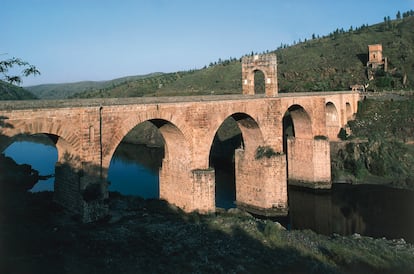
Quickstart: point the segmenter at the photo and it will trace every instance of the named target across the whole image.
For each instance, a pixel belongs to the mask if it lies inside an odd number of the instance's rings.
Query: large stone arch
[[[79,142],[78,135],[74,132],[65,128],[62,124],[56,123],[52,121],[49,122],[45,121],[32,120],[30,121],[15,121],[11,120],[9,126],[10,127],[3,128],[1,134],[8,137],[12,140],[18,136],[22,135],[26,135],[45,134],[51,136],[55,136],[51,138],[55,144],[58,151],[58,161],[64,161],[66,154],[66,159],[68,154],[73,156],[79,154]]]
[[[338,134],[340,130],[341,126],[341,122],[337,108],[333,102],[327,102],[325,107],[326,111],[326,121],[327,135],[330,140],[337,140],[338,138]]]
[[[215,135],[221,125],[229,116],[236,121],[242,135],[243,142],[240,148],[236,149],[234,159],[235,170],[236,206],[259,214],[272,215],[283,215],[287,213],[287,188],[286,181],[285,156],[275,152],[273,147],[267,146],[262,133],[259,122],[246,112],[235,112],[232,114],[222,115],[219,121],[212,131]],[[260,155],[257,152],[262,149],[267,152]],[[213,136],[210,136],[209,142],[213,144]]]
[[[187,211],[193,210],[195,201],[193,200],[194,188],[192,181],[192,155],[191,144],[181,130],[174,124],[170,121],[156,116],[152,117],[142,117],[138,116],[131,117],[122,124],[122,128],[118,131],[122,134],[116,134],[116,139],[112,139],[111,153],[105,155],[104,164],[109,166],[110,161],[116,148],[125,136],[136,126],[147,121],[151,123],[158,128],[164,140],[164,158],[159,173],[159,191],[160,199],[164,199],[171,203],[176,205]]]
[[[312,117],[301,104],[292,104],[285,113],[283,120],[283,125],[288,117],[292,121],[293,134],[287,134],[284,127],[284,150],[286,154],[287,162],[287,176],[290,184],[315,188],[329,188],[331,181],[329,143],[327,136],[315,136],[314,133]]]
[[[192,161],[192,151],[190,134],[187,131],[185,126],[178,126],[170,119],[166,118],[161,115],[149,115],[147,113],[144,115],[139,114],[135,115],[130,115],[127,120],[123,121],[120,125],[122,127],[115,132],[107,133],[108,135],[111,134],[111,138],[108,138],[109,143],[104,144],[106,148],[103,154],[103,166],[108,167],[111,160],[116,149],[127,134],[138,125],[144,122],[150,122],[160,131],[165,143],[165,152],[164,159],[173,160],[175,156]]]
[[[222,122],[215,130],[215,137],[211,141],[209,157],[210,159],[210,166],[214,168],[215,172],[215,203],[217,204],[219,197],[227,197],[224,199],[234,199],[231,201],[222,201],[224,205],[229,207],[230,203],[235,202],[237,195],[236,190],[240,188],[236,179],[238,175],[235,170],[235,162],[234,162],[236,150],[243,150],[244,155],[245,157],[254,158],[254,154],[259,146],[263,145],[264,142],[262,133],[257,122],[248,114],[240,112],[236,112],[226,117]],[[213,165],[212,158],[213,148],[216,149],[216,145],[215,141],[219,143],[219,133],[220,133],[229,139],[238,143],[228,143],[227,146],[232,146],[233,152],[226,150],[229,155],[222,155],[220,160],[216,160]],[[227,171],[229,173],[226,179],[228,182],[218,182]],[[218,161],[222,165],[226,165],[226,167],[222,166],[216,166]],[[228,193],[222,193],[225,192],[234,191],[234,194]],[[241,136],[236,136],[240,133]]]
[[[313,137],[313,133],[311,116],[307,110],[301,105],[297,104],[290,105],[284,113],[284,120],[289,115],[291,119],[293,124],[293,132],[294,132],[293,136],[296,137],[306,139],[312,139]]]
[[[277,69],[277,59],[275,54],[265,54],[267,55],[262,55],[246,56],[242,58],[242,80],[243,94],[250,95],[255,94],[255,83],[254,81],[255,71],[259,71],[263,72],[265,80],[265,95],[268,97],[272,97],[277,96],[278,92]]]
[[[79,139],[76,133],[67,128],[62,124],[51,121],[44,121],[44,119],[38,120],[36,119],[31,121],[9,120],[10,126],[2,130],[2,134],[9,137],[11,142],[20,136],[29,135],[44,134],[48,136],[56,146],[58,157],[55,167],[54,200],[68,210],[77,213],[81,212],[84,207],[85,203],[83,199],[82,194],[88,184],[82,184],[82,176],[86,178],[90,175],[83,171],[84,166],[81,158],[79,148],[80,148]]]

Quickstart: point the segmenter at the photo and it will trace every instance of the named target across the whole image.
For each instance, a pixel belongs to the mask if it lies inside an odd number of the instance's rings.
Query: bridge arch
[[[235,166],[235,151],[239,149],[244,151],[247,157],[255,158],[251,155],[255,153],[259,145],[263,145],[264,140],[258,124],[251,116],[245,113],[238,112],[230,115],[222,122],[216,130],[214,138],[211,143],[209,157],[209,166],[215,169],[215,206],[228,208],[236,206],[235,205],[237,195],[236,191],[238,182],[236,180],[237,176]]]
[[[254,82],[254,93],[257,94],[265,94],[265,90],[266,88],[265,83],[265,79],[267,78],[264,73],[264,72],[258,69],[253,72]]]
[[[231,114],[221,120],[222,122],[217,124],[215,128],[213,128],[212,133],[209,139],[210,149],[212,146],[214,141],[214,137],[223,125],[227,119],[233,119],[241,133],[242,137],[242,146],[246,153],[254,153],[259,145],[263,145],[264,141],[263,135],[260,128],[258,123],[253,117],[246,113],[242,112],[238,112]]]
[[[164,142],[164,159],[169,160],[173,160],[178,158],[184,160],[187,164],[191,159],[192,151],[189,139],[185,129],[183,130],[173,122],[158,115],[148,115],[148,112],[144,117],[138,116],[133,116],[124,121],[122,121],[120,130],[111,138],[108,138],[107,150],[104,154],[103,163],[103,167],[108,167],[111,159],[116,149],[127,134],[137,126],[145,122],[148,122],[158,129]]]
[[[282,137],[286,138],[290,136],[307,139],[312,139],[313,137],[312,121],[310,116],[303,106],[296,104],[292,104],[285,112],[283,118],[284,136]]]
[[[33,135],[42,134],[47,135],[54,143],[56,147],[58,154],[58,163],[65,163],[72,159],[79,154],[79,144],[78,135],[74,132],[65,128],[62,123],[57,123],[53,121],[40,121],[36,119],[29,122],[26,121],[22,122],[18,122],[10,121],[10,126],[3,128],[1,134],[9,138],[12,143],[16,139],[21,138],[18,136],[29,136]],[[75,161],[71,164],[79,165],[81,164]]]
[[[158,197],[150,197],[164,199],[183,208],[191,207],[190,201],[187,197],[191,192],[190,178],[191,174],[191,164],[192,156],[191,147],[184,134],[176,125],[171,122],[161,118],[139,119],[128,119],[121,130],[122,134],[117,135],[117,139],[112,141],[115,145],[112,153],[110,154],[112,159],[116,149],[128,133],[136,127],[144,123],[150,123],[152,128],[144,129],[151,131],[155,129],[159,133],[151,132],[147,135],[153,136],[158,133],[161,137],[161,145],[163,148],[163,157],[160,161],[160,165],[158,171],[158,185],[157,189]],[[111,159],[105,159],[105,163],[109,163]]]
[[[337,136],[341,127],[341,123],[339,115],[337,108],[333,102],[327,102],[325,107],[326,115],[326,119],[327,135],[330,140],[335,140],[338,138]]]
[[[348,102],[347,101],[345,105],[346,117],[347,121],[350,121],[354,119],[354,113],[355,113],[353,109],[351,104]]]

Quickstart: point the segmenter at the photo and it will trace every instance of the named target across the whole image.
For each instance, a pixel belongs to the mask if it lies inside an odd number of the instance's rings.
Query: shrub
[[[272,148],[268,146],[259,146],[256,151],[255,157],[256,159],[260,159],[264,157],[269,158],[270,158],[277,155],[281,155],[281,153],[277,152],[274,151],[273,148]]]

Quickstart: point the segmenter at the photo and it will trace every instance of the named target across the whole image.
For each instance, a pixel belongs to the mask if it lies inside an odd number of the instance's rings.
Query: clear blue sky
[[[23,86],[45,83],[57,83],[87,80],[106,80],[131,75],[139,75],[154,72],[169,72],[199,68],[217,60],[232,57],[238,58],[247,53],[274,50],[282,43],[287,44],[310,37],[314,34],[324,36],[338,28],[358,27],[364,24],[372,24],[382,22],[385,16],[395,19],[397,11],[405,12],[414,8],[414,0],[248,0],[66,0],[0,0],[0,59],[19,57],[38,67],[42,75],[23,79]]]

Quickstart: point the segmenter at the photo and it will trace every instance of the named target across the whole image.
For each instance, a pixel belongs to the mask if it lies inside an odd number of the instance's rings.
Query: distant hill
[[[37,99],[37,97],[30,92],[21,87],[16,86],[5,82],[0,80],[0,100],[24,100]]]
[[[72,83],[54,84],[46,84],[26,87],[26,89],[33,93],[38,97],[42,99],[62,99],[70,97],[75,93],[86,92],[93,90],[102,89],[113,88],[118,85],[139,79],[158,76],[163,73],[151,73],[151,74],[135,76],[129,76],[106,81],[85,81]]]
[[[349,90],[351,84],[369,84],[368,89],[375,90],[414,89],[414,16],[398,20],[390,20],[371,26],[364,26],[352,28],[347,31],[338,29],[321,38],[315,37],[296,44],[292,46],[283,46],[272,52],[277,54],[278,60],[278,76],[280,92],[320,91],[335,90]],[[76,94],[72,97],[84,98],[95,97],[167,96],[182,95],[219,94],[241,93],[241,59],[232,59],[217,62],[203,69],[158,75],[143,79],[139,79],[103,89],[97,89]],[[373,81],[368,81],[366,67],[368,59],[368,45],[379,43],[383,45],[383,56],[388,57],[388,72],[378,71]]]
[[[348,30],[338,29],[323,37],[313,35],[312,39],[301,41],[291,46],[283,45],[271,53],[277,53],[278,61],[278,70],[279,92],[346,90],[353,84],[369,84],[369,89],[373,90],[414,89],[414,16],[409,16],[398,20],[386,20],[381,23],[370,26],[352,27]],[[30,91],[40,98],[71,98],[116,97],[161,96],[218,94],[236,94],[241,92],[241,58],[233,58],[229,60],[220,60],[201,69],[171,73],[156,73],[140,76],[131,76],[103,82],[84,82],[65,84],[53,84],[28,87]],[[376,72],[373,80],[368,81],[366,67],[368,56],[368,45],[381,43],[383,47],[383,56],[388,57],[388,72],[380,71]]]

